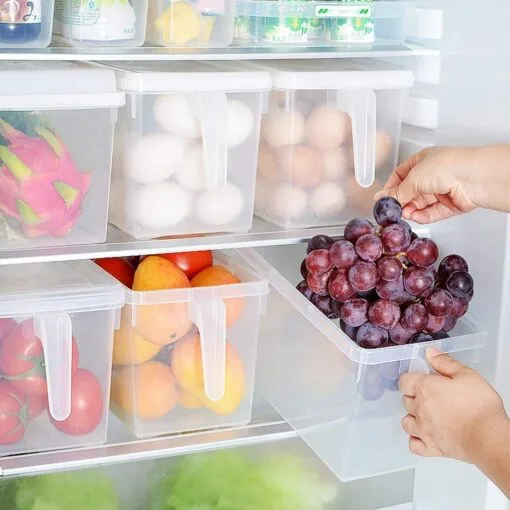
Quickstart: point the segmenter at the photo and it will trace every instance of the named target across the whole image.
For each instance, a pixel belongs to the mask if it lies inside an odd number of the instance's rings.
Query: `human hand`
[[[509,421],[501,398],[491,385],[477,372],[463,365],[434,347],[427,350],[427,360],[439,374],[427,375],[412,373],[402,375],[398,386],[403,394],[404,407],[409,414],[402,419],[402,425],[406,433],[410,435],[409,446],[412,453],[427,457],[447,457],[477,464],[486,450],[492,448],[494,441],[502,441],[505,435],[508,439]]]
[[[404,218],[420,223],[431,223],[474,210],[478,207],[510,212],[510,199],[507,191],[510,186],[510,145],[481,147],[438,147],[428,148],[416,154],[397,167],[385,185],[383,190],[376,195],[376,199],[386,196],[390,196],[398,200],[402,205]]]

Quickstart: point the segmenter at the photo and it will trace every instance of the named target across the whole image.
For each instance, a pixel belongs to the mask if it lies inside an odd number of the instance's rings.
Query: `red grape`
[[[328,296],[322,296],[315,294],[311,297],[311,302],[326,316],[331,319],[336,318],[336,316],[332,310],[332,299]]]
[[[411,227],[406,221],[402,220],[401,220],[397,223],[400,225],[404,227],[409,234],[411,236],[413,233]]]
[[[432,274],[428,269],[420,267],[411,267],[404,272],[404,284],[405,290],[414,296],[421,297],[425,296],[432,290],[434,283],[434,278]]]
[[[454,318],[457,319],[463,316],[467,313],[469,307],[469,303],[466,301],[462,299],[456,298],[458,297],[453,297],[452,300],[452,304],[451,311],[449,315]]]
[[[400,306],[415,302],[416,298],[417,297],[410,295],[407,291],[403,290],[402,294],[393,300]]]
[[[453,299],[449,292],[443,289],[435,289],[425,298],[424,303],[427,309],[433,316],[440,317],[444,317],[451,314],[453,303]]]
[[[410,338],[415,334],[415,331],[409,330],[402,326],[401,322],[398,322],[393,329],[389,330],[389,334],[391,342],[398,345],[403,345],[409,342]]]
[[[401,322],[403,327],[409,330],[420,331],[426,328],[428,321],[428,313],[426,307],[419,303],[413,303],[406,307],[403,312]]]
[[[307,282],[308,286],[314,293],[325,296],[328,294],[328,282],[331,276],[331,272],[327,272],[329,273],[317,274],[310,273],[307,278]]]
[[[396,224],[392,224],[383,229],[381,237],[382,244],[383,244],[385,253],[394,254],[403,251],[411,244],[411,237],[408,231],[402,225]]]
[[[307,299],[311,300],[314,294],[310,289],[306,281],[301,281],[296,287],[299,292],[304,295]]]
[[[332,265],[329,254],[329,251],[324,249],[318,249],[320,250],[315,250],[309,253],[306,258],[306,266],[309,272],[315,274],[321,274],[329,272],[332,268]]]
[[[427,325],[425,329],[425,331],[432,334],[432,333],[436,333],[442,330],[444,326],[445,322],[445,317],[436,317],[430,314],[429,313]]]
[[[341,308],[343,305],[343,303],[335,300],[335,299],[332,298],[331,301],[331,305],[332,311],[338,318],[339,316],[340,318]]]
[[[356,250],[354,246],[351,242],[343,240],[339,240],[333,244],[330,250],[330,260],[334,267],[339,268],[348,268],[358,259],[357,255]]]
[[[360,298],[356,298],[348,301],[342,306],[340,313],[340,319],[346,324],[352,327],[358,327],[365,323],[368,319],[367,315],[368,307],[368,302],[364,299]]]
[[[455,297],[462,298],[466,298],[473,290],[474,283],[472,277],[468,272],[462,271],[457,271],[452,273],[447,277],[445,286],[448,291]]]
[[[381,226],[385,227],[391,224],[398,223],[401,219],[402,212],[402,208],[398,201],[393,198],[389,197],[385,197],[378,200],[375,204],[373,210],[373,214],[376,221]]]
[[[355,249],[357,253],[362,259],[366,261],[373,262],[377,261],[382,255],[383,251],[383,246],[380,239],[374,234],[365,234],[359,238],[356,242],[356,247]]]
[[[369,365],[364,368],[362,377],[358,391],[360,391],[366,401],[375,401],[382,397],[385,391],[385,385],[384,380],[380,374],[377,366],[371,366]]]
[[[344,239],[354,244],[355,244],[358,238],[365,234],[373,234],[375,231],[373,226],[368,220],[361,218],[354,218],[347,223],[344,230]]]
[[[334,270],[329,281],[328,288],[329,293],[332,298],[337,301],[344,302],[349,300],[356,290],[351,286],[348,278],[347,269],[340,269],[338,270]]]
[[[403,279],[402,277],[395,281],[391,281],[379,280],[376,286],[376,292],[380,298],[388,300],[395,301],[405,294]]]
[[[356,341],[357,333],[357,332],[359,328],[350,326],[346,324],[341,320],[340,321],[340,326],[342,330],[351,340]]]
[[[363,261],[357,261],[348,271],[348,280],[354,290],[360,292],[368,291],[375,288],[378,280],[377,271],[375,264],[371,262]]]
[[[458,255],[451,254],[444,258],[439,265],[438,272],[439,276],[442,280],[446,280],[449,274],[454,272],[459,271],[469,272],[469,268],[467,263],[464,258]]]
[[[443,331],[448,332],[454,329],[456,325],[457,321],[457,319],[453,317],[449,316],[445,318],[445,323],[443,327]]]
[[[420,267],[427,267],[435,264],[439,256],[439,250],[435,242],[427,238],[418,238],[412,241],[407,250],[407,257],[413,265]]]
[[[465,299],[468,303],[471,302],[472,299],[474,295],[474,290],[473,290],[464,298],[462,299]]]
[[[336,240],[328,236],[324,235],[317,235],[312,238],[308,243],[307,249],[307,253],[309,253],[316,250],[323,249],[329,250]]]
[[[414,344],[415,343],[419,343],[428,342],[433,340],[433,338],[430,334],[421,332],[416,334],[411,338],[410,343]]]
[[[360,347],[369,349],[381,347],[388,339],[388,332],[369,323],[365,323],[358,329],[356,337],[357,342]]]
[[[300,272],[303,278],[306,280],[307,277],[309,272],[306,266],[306,259],[304,259],[301,264],[300,268]]]
[[[398,305],[391,301],[381,299],[372,305],[369,310],[368,315],[371,323],[377,327],[390,330],[394,328],[400,319],[400,309]]]
[[[396,281],[402,276],[403,272],[403,268],[401,262],[397,258],[393,257],[384,257],[378,262],[377,267],[379,277],[386,281]]]

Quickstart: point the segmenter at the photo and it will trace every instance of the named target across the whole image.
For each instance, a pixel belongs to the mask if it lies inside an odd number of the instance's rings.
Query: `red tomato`
[[[22,395],[14,388],[4,381],[0,383],[0,445],[11,445],[17,443],[23,438],[25,431],[25,426],[28,420],[28,411],[24,404]]]
[[[0,380],[0,387],[8,391],[18,398],[22,406],[21,418],[25,424],[29,421],[33,421],[48,409],[48,396],[46,395],[41,396],[31,395],[27,395],[19,390],[6,380]]]
[[[184,252],[164,254],[158,255],[169,260],[178,266],[186,275],[191,280],[196,274],[213,265],[213,256],[211,251],[196,251],[194,252]]]
[[[1,346],[3,338],[14,329],[17,325],[17,324],[13,319],[7,318],[0,318],[0,346]]]
[[[69,435],[85,435],[94,431],[101,421],[103,413],[103,405],[102,390],[99,381],[92,373],[87,370],[79,368],[76,372],[73,377],[71,393],[71,414],[65,421],[57,421],[52,418],[52,422],[57,429],[62,432]]]
[[[133,264],[122,258],[105,258],[103,259],[96,259],[94,262],[119,281],[124,285],[131,289],[133,285],[134,274],[135,270]]]
[[[0,372],[13,386],[24,393],[31,395],[42,396],[47,395],[46,368],[42,344],[40,340],[35,334],[32,320],[27,320],[20,324],[3,339],[0,354]],[[78,366],[79,360],[79,355],[76,342],[73,337],[72,350],[72,373],[74,374]]]

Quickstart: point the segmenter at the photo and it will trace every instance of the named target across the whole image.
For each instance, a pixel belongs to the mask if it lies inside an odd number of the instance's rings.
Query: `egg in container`
[[[166,63],[117,64],[110,66],[116,71],[119,85],[127,94],[127,106],[120,112],[118,128],[115,139],[110,222],[137,239],[147,239],[165,236],[215,232],[243,232],[251,229],[255,186],[257,149],[259,142],[261,112],[264,93],[270,89],[271,81],[269,73],[262,70],[238,70],[228,65],[217,66],[211,63],[185,62],[173,63],[170,71]]]
[[[310,227],[340,224],[355,215],[370,214],[372,207],[374,194],[383,184],[396,163],[405,91],[413,84],[413,77],[410,71],[374,61],[323,61],[315,60],[306,61],[265,63],[260,67],[270,71],[273,81],[268,113],[263,115],[259,151],[255,211],[257,215],[284,227]]]

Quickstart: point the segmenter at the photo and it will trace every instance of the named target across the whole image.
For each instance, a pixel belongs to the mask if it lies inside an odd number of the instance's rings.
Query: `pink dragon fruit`
[[[58,237],[66,235],[74,225],[81,213],[81,209],[84,198],[90,186],[90,174],[82,173],[78,170],[71,155],[65,145],[51,130],[41,126],[34,128],[39,137],[29,137],[0,118],[0,132],[9,143],[9,147],[0,144],[0,211],[6,215],[19,221],[24,235],[30,238],[51,235]]]

